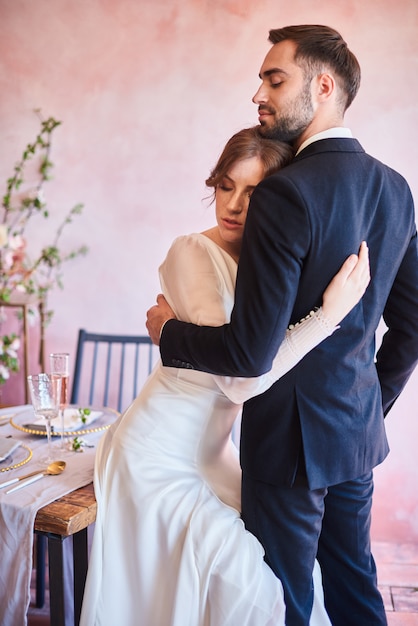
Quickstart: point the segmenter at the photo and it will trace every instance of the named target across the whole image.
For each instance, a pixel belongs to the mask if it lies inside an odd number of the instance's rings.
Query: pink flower
[[[15,235],[11,237],[10,237],[8,245],[13,250],[18,251],[25,248],[26,247],[26,243],[24,239],[21,235]]]
[[[11,343],[6,350],[6,352],[9,356],[13,358],[17,358],[17,351],[20,347],[20,339],[16,337]]]
[[[6,380],[9,379],[10,375],[10,373],[7,367],[0,363],[0,379]]]

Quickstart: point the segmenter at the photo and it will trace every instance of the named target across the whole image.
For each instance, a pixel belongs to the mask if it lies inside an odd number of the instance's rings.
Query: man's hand
[[[147,317],[146,326],[150,337],[153,343],[158,346],[160,342],[160,336],[163,325],[168,319],[176,319],[174,312],[171,308],[162,294],[157,295],[157,304],[150,308],[147,312]]]

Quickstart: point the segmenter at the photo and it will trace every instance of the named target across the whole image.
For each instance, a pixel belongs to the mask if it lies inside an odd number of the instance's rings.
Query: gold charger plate
[[[5,472],[22,466],[28,462],[32,457],[32,450],[27,446],[21,443],[20,442],[20,446],[14,450],[12,454],[6,459],[0,462],[0,472]]]
[[[64,431],[64,436],[78,436],[102,431],[108,429],[119,415],[117,411],[107,407],[79,407],[76,405],[71,405],[67,408],[88,408],[92,411],[99,411],[103,414],[99,416],[90,424],[84,427],[80,419],[81,428],[69,430]],[[46,437],[46,431],[38,430],[31,427],[36,419],[32,406],[27,409],[19,412],[16,416],[11,417],[10,424],[19,431],[34,435]],[[61,429],[52,431],[51,435],[57,437],[61,437]]]

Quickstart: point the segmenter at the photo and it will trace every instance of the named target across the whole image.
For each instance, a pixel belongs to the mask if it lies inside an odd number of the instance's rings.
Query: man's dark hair
[[[327,26],[317,25],[296,25],[269,30],[269,40],[273,45],[286,40],[291,40],[296,44],[295,61],[299,62],[307,78],[311,78],[329,68],[335,75],[338,85],[345,95],[345,99],[343,103],[344,111],[349,107],[357,93],[360,85],[361,73],[360,67],[356,57],[349,49],[339,32]]]

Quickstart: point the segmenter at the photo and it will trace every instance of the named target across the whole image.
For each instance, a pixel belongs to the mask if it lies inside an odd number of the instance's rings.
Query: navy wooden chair
[[[120,412],[128,406],[136,396],[158,357],[158,350],[152,343],[148,336],[138,335],[96,334],[80,328],[79,332],[70,403],[75,404],[83,403],[92,406],[105,406],[116,409]]]
[[[76,355],[71,386],[70,404],[75,404],[82,407],[91,406],[112,408],[120,412],[127,408],[132,401],[138,394],[142,386],[159,356],[159,351],[148,336],[140,335],[125,335],[102,333],[92,333],[80,328],[78,336]],[[45,565],[46,543],[47,536],[41,533],[37,533],[36,558],[36,607],[43,607],[45,595]]]

